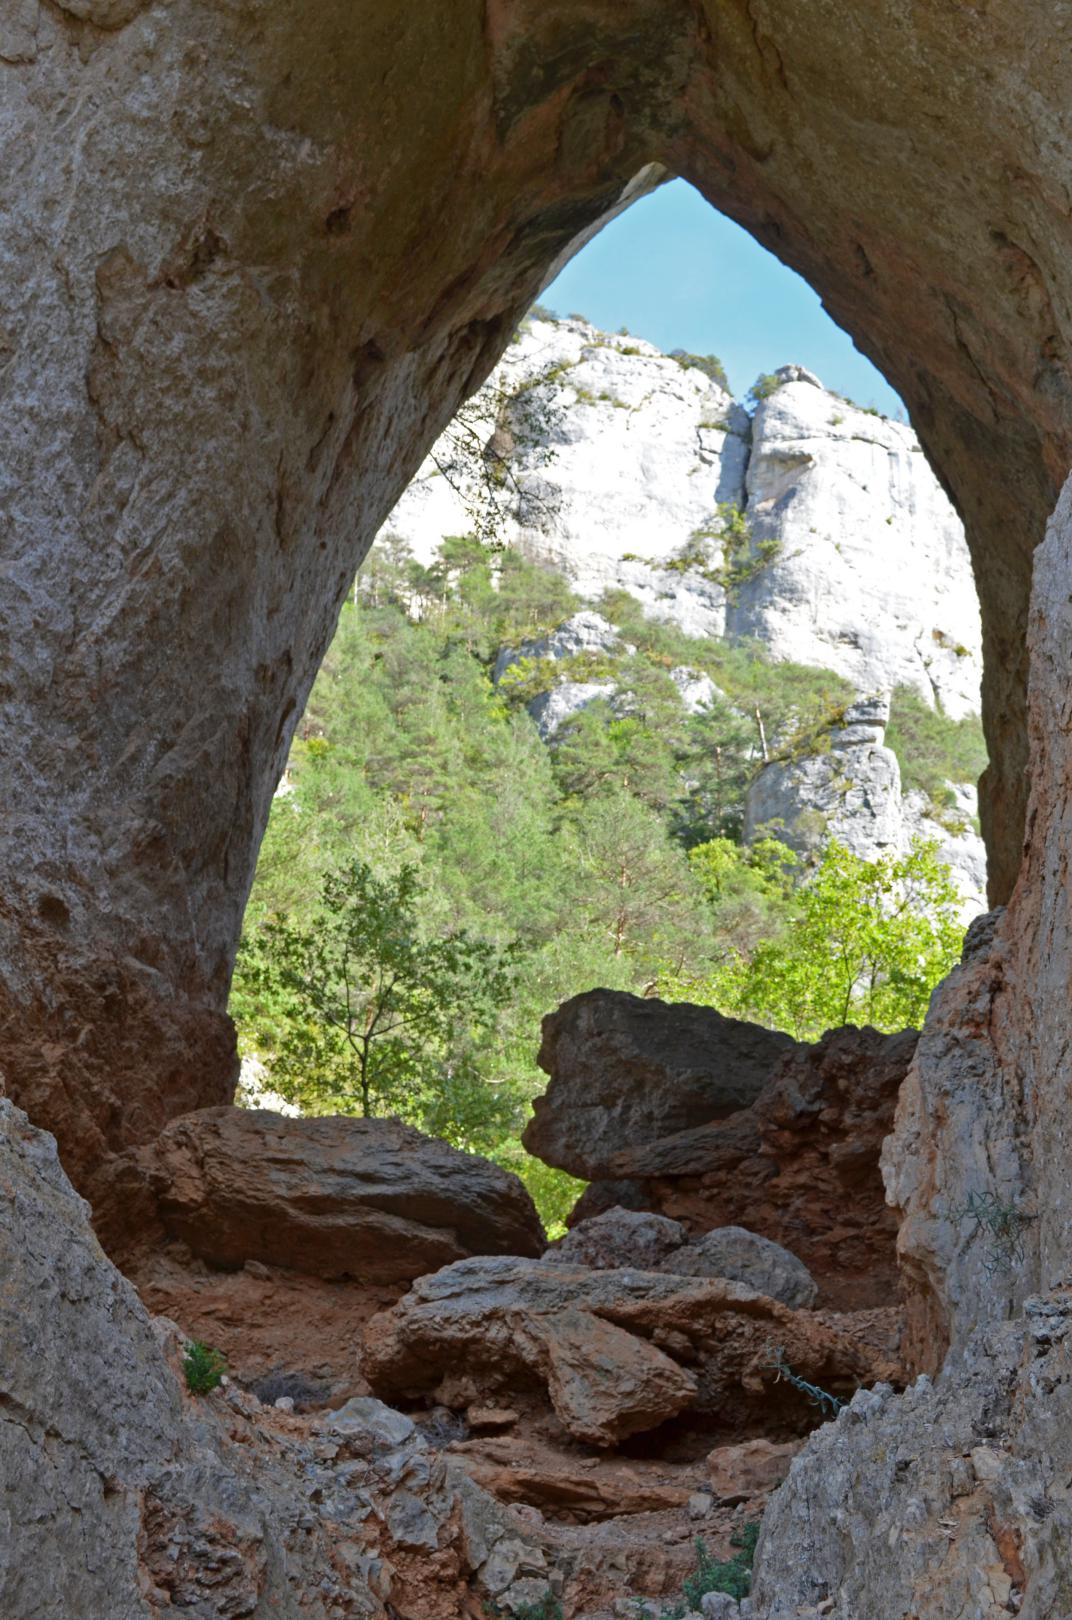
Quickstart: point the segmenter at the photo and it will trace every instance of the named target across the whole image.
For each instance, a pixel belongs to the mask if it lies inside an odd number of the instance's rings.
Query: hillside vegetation
[[[947,886],[931,853],[914,856],[912,903],[897,910],[917,928],[906,945],[901,921],[892,980],[882,942],[846,936],[847,982],[830,975],[830,943],[840,912],[850,920],[902,879],[832,850],[818,883],[772,838],[745,849],[739,842],[747,784],[762,762],[761,726],[770,752],[808,750],[852,694],[842,680],[823,671],[766,660],[761,648],[697,639],[647,619],[624,592],[599,604],[622,636],[623,651],[600,654],[570,678],[613,678],[617,690],[573,715],[545,745],[525,706],[562,673],[547,660],[524,660],[496,687],[491,676],[498,652],[559,624],[579,606],[562,576],[467,537],[446,541],[433,567],[419,567],[398,544],[382,545],[361,576],[310,698],[271,817],[254,885],[232,1001],[244,1051],[266,1062],[270,1086],[307,1111],[388,1111],[518,1169],[552,1224],[569,1208],[578,1186],[526,1156],[517,1139],[543,1078],[534,1063],[540,1017],[567,997],[594,986],[706,1000],[809,1036],[859,1010],[886,1028],[918,1020],[932,986],[957,949]],[[407,934],[343,939],[342,955],[372,951],[360,973],[364,1008],[384,951],[400,952],[420,995],[419,947],[452,942],[450,962],[465,960],[449,1021],[424,1018],[427,1038],[393,1049],[382,1094],[348,1095],[343,1035],[324,1031],[325,1008],[336,1005],[323,943],[345,905],[346,883],[359,898],[405,914]],[[927,777],[940,780],[942,747],[958,767],[964,755],[964,730],[929,714]],[[709,707],[690,715],[669,671],[682,667],[711,676],[718,689]],[[344,986],[339,993],[354,1019],[354,997]]]

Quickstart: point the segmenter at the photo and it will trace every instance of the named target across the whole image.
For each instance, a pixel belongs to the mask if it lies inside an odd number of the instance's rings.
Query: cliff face
[[[164,8],[131,0],[28,0],[4,16],[0,50],[0,142],[5,234],[0,256],[0,531],[3,537],[3,763],[7,794],[0,863],[8,877],[0,922],[0,1017],[8,1085],[61,1134],[66,1160],[84,1181],[102,1155],[151,1136],[174,1112],[231,1095],[234,1051],[223,1008],[255,852],[292,731],[356,566],[438,433],[499,358],[518,319],[563,258],[660,165],[689,179],[802,273],[896,386],[967,525],[985,623],[984,705],[992,765],[982,806],[995,898],[1007,898],[1019,862],[1024,801],[1025,624],[1030,558],[1069,462],[1072,411],[1067,365],[1067,212],[1064,182],[1067,21],[1036,0],[989,12],[964,8],[848,14],[838,0],[805,11],[771,0],[729,7],[649,0],[423,6],[354,8],[329,0],[310,21],[279,1],[212,12],[183,0]]]
[[[697,365],[665,355],[636,337],[607,334],[580,321],[534,318],[526,325],[470,408],[473,436],[502,458],[498,538],[560,568],[586,599],[618,587],[689,634],[760,640],[773,657],[831,669],[867,693],[907,683],[955,718],[979,711],[982,658],[978,605],[964,531],[909,428],[864,411],[827,390],[799,367],[783,367],[782,384],[750,414]],[[447,432],[385,524],[427,562],[444,536],[467,531],[480,498],[479,475],[454,467],[456,433]],[[725,538],[729,506],[744,517],[750,540],[740,553]]]

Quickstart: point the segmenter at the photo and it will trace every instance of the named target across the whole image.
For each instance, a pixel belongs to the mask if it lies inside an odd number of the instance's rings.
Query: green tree
[[[964,932],[958,920],[958,896],[934,843],[916,842],[907,856],[886,855],[868,862],[834,841],[828,845],[818,866],[794,892],[785,925],[775,938],[760,941],[748,955],[734,948],[720,966],[702,979],[667,978],[661,988],[673,999],[689,999],[784,1030],[801,1039],[817,1039],[825,1030],[854,1021],[889,1031],[921,1025],[933,988],[956,962]]]
[[[474,1041],[491,1026],[510,989],[509,959],[493,945],[460,932],[424,938],[416,915],[420,891],[415,869],[407,865],[394,878],[378,879],[366,863],[354,861],[324,877],[318,914],[310,926],[279,917],[265,922],[244,950],[240,971],[248,992],[271,1010],[260,1040],[274,1088],[309,1112],[332,1109],[369,1115],[393,1111],[411,1119],[435,1115],[443,1135],[453,1134],[445,1126],[472,1109]],[[442,1098],[453,1091],[455,1108],[443,1109]]]

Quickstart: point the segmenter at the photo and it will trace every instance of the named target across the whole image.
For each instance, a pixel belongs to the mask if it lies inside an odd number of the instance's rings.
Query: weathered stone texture
[[[523,1134],[527,1149],[549,1163],[586,1178],[611,1175],[615,1153],[731,1114],[756,1100],[778,1057],[795,1046],[791,1037],[687,1003],[669,1004],[616,991],[595,990],[572,998],[543,1020],[538,1063],[552,1079],[546,1093],[534,1101],[534,1117]]]
[[[64,7],[24,1],[5,16],[0,44],[0,379],[4,816],[0,858],[6,876],[0,946],[5,1067],[10,1088],[61,1134],[61,1152],[84,1181],[103,1152],[149,1138],[173,1114],[228,1097],[234,1071],[223,1008],[239,922],[261,828],[296,719],[360,555],[457,403],[487,372],[544,276],[652,162],[684,175],[818,286],[832,311],[890,376],[965,520],[982,594],[990,781],[984,803],[994,895],[1006,897],[1018,862],[1024,791],[1024,631],[1029,559],[1069,460],[1067,208],[1064,179],[1070,19],[1037,0],[988,9],[815,6],[506,0],[424,5],[215,7],[88,0]],[[166,1081],[147,1084],[144,1059],[160,1054]]]
[[[486,1160],[459,1151],[395,1120],[336,1117],[289,1119],[267,1110],[205,1109],[173,1122],[142,1157],[165,1231],[212,1265],[235,1268],[250,1259],[326,1278],[346,1277],[373,1283],[404,1282],[475,1253],[539,1255],[547,1242],[532,1200],[518,1178]]]
[[[434,1393],[446,1404],[472,1400],[527,1383],[543,1387],[564,1429],[577,1438],[604,1447],[689,1410],[730,1436],[762,1421],[803,1433],[813,1422],[807,1402],[789,1386],[778,1383],[773,1364],[779,1349],[801,1375],[834,1388],[880,1376],[887,1357],[818,1316],[790,1308],[740,1283],[627,1268],[599,1271],[579,1266],[493,1257],[464,1261],[418,1280],[397,1306],[373,1318],[366,1327],[363,1369],[373,1389],[386,1398]]]
[[[960,1345],[978,1325],[1001,1320],[1030,1294],[1047,1291],[1066,1280],[1072,1237],[1072,1190],[1069,1185],[1068,961],[1072,958],[1072,905],[1067,878],[1072,832],[1070,797],[1068,654],[1072,633],[1068,583],[1072,575],[1072,485],[1066,487],[1043,545],[1037,552],[1031,628],[1032,654],[1031,705],[1032,789],[1024,864],[1008,909],[982,920],[968,936],[964,963],[937,991],[883,1156],[889,1197],[903,1216],[899,1244],[915,1314],[914,1354],[918,1366],[934,1369],[949,1342]]]

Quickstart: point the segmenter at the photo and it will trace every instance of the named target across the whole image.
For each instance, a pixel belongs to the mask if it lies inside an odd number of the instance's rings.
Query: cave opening
[[[310,1111],[393,1113],[523,1172],[551,1228],[560,1230],[585,1182],[600,1180],[581,1154],[542,1164],[518,1142],[529,1100],[547,1085],[534,1060],[540,1018],[590,988],[710,1003],[812,1039],[841,1022],[918,1023],[922,1009],[861,999],[862,967],[842,1003],[815,990],[763,999],[739,969],[786,929],[792,898],[833,837],[857,864],[828,878],[857,909],[880,905],[859,864],[909,860],[921,841],[952,876],[957,925],[985,907],[986,873],[973,787],[987,760],[978,714],[981,647],[978,607],[964,533],[890,389],[795,274],[680,180],[636,201],[583,247],[526,315],[491,378],[460,410],[385,523],[353,587],[291,751],[261,854],[232,1003],[244,1049],[244,1095]],[[429,1032],[439,1082],[414,1084],[404,1052],[378,1094],[353,1085],[354,1043],[293,1045],[256,940],[281,914],[309,926],[326,873],[356,859],[364,871],[350,898],[379,914],[400,906],[416,930],[488,949],[459,991],[513,950],[509,1014],[473,1000],[473,1025]],[[951,960],[955,926],[938,943],[921,935],[903,946],[926,957],[923,992]],[[939,890],[934,872],[918,863],[896,880]],[[334,1079],[307,1084],[302,1069],[331,1061]],[[373,969],[391,940],[364,940]],[[720,277],[731,293],[696,307]],[[730,359],[706,352],[726,335]],[[891,977],[880,962],[870,990]]]

